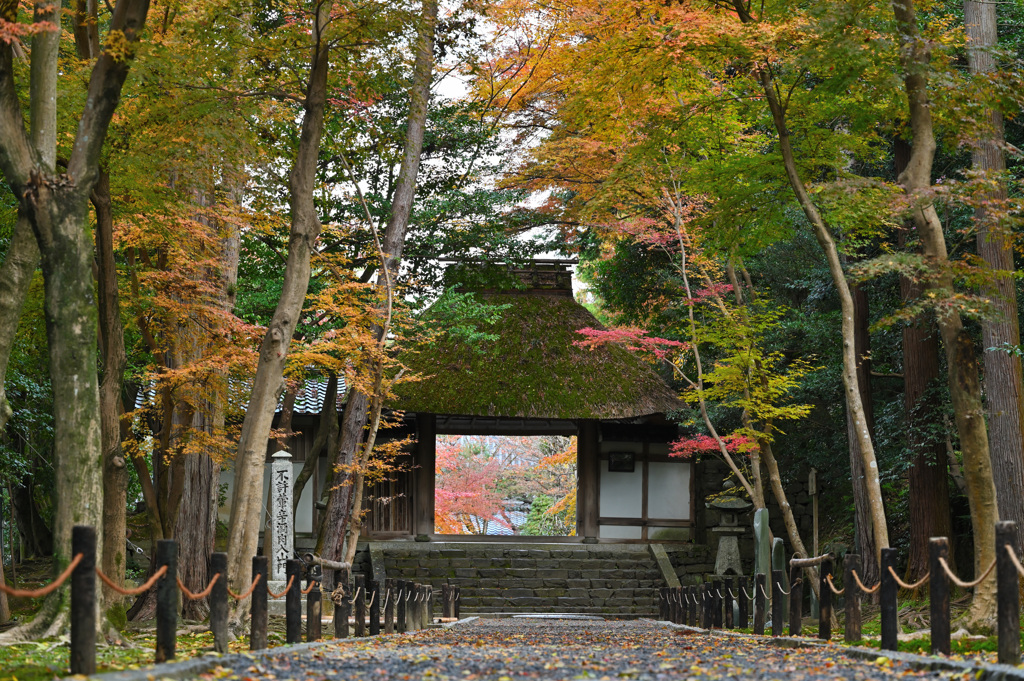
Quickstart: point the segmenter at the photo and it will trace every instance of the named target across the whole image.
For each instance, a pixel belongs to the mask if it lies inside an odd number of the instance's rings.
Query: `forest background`
[[[182,541],[182,580],[195,591],[205,584],[206,560],[218,540],[227,542],[235,589],[245,585],[255,546],[265,441],[288,431],[288,406],[304,379],[346,380],[345,416],[320,430],[335,473],[317,546],[327,558],[351,558],[362,520],[362,489],[385,472],[398,444],[375,441],[395,381],[416,380],[397,365],[397,352],[448,333],[484,345],[501,311],[457,289],[475,284],[470,268],[445,279],[446,260],[521,263],[542,252],[578,257],[594,313],[612,330],[581,335],[581,343],[619,342],[649,355],[688,402],[674,418],[693,434],[676,445],[680,456],[721,456],[757,507],[773,494],[785,513],[784,484],[813,467],[827,473],[826,546],[855,546],[868,557],[889,544],[902,550],[911,578],[923,573],[927,537],[951,534],[961,575],[988,564],[993,519],[1024,522],[1024,399],[1018,286],[1023,6],[1018,2],[707,2],[482,0],[439,6],[437,2],[155,1],[37,3],[0,1],[0,159],[4,175],[0,285],[0,403],[5,561],[55,554],[55,569],[67,563],[71,520],[102,526],[104,571],[124,580],[126,519],[138,509],[146,535]],[[60,630],[66,600],[58,593],[16,637]],[[217,528],[218,473],[226,465],[237,473],[230,527]],[[145,618],[153,602],[124,603],[108,592],[109,611]],[[992,595],[981,588],[970,618],[984,627]],[[791,549],[804,551],[804,539],[786,518]],[[440,95],[444,78],[459,78],[459,96]],[[274,434],[269,423],[282,396],[284,418]]]

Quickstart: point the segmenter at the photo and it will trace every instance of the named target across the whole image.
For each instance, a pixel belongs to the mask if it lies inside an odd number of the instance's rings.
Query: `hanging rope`
[[[1009,544],[1005,544],[1004,546],[1011,559],[1012,562],[1017,570],[1021,576],[1024,576],[1024,566],[1016,554],[1013,548]]]
[[[257,573],[254,578],[252,583],[245,592],[241,594],[237,594],[228,587],[228,592],[231,597],[237,600],[243,600],[251,595],[262,576],[261,574]]]
[[[204,590],[198,593],[191,592],[183,583],[180,578],[176,577],[177,585],[178,587],[189,600],[199,600],[208,596],[212,591],[214,585],[220,577],[220,573],[216,573]]]
[[[723,597],[722,593],[717,589],[715,589],[716,594],[719,599],[722,599]]]
[[[52,582],[45,586],[35,590],[25,590],[12,588],[5,585],[0,585],[0,591],[12,597],[29,598],[36,598],[48,595],[61,586],[67,579],[84,558],[83,554],[79,553],[72,560],[64,571]]]
[[[756,594],[756,590],[751,590],[751,592],[747,592],[745,589],[741,589],[742,593],[747,597],[748,601],[753,601],[755,597]]]
[[[142,594],[149,590],[156,582],[159,579],[165,575],[168,569],[168,565],[162,565],[144,584],[132,589],[128,589],[121,587],[114,582],[96,567],[96,573],[107,586],[119,594],[127,596],[133,596]]]
[[[367,604],[366,608],[371,608],[375,600],[377,592],[375,591],[371,591],[370,594],[370,598]]]
[[[874,593],[880,589],[881,583],[880,581],[870,589],[865,586],[861,580],[856,570],[851,570],[851,573],[858,586],[863,593],[870,594]]]
[[[727,589],[727,591],[731,599],[736,600],[737,598],[737,596],[733,593],[731,589]]]
[[[784,595],[791,595],[792,589],[795,586],[802,583],[802,578],[796,580],[791,586],[789,591],[784,590],[781,583],[778,583],[778,588],[780,592]]]
[[[757,585],[765,599],[770,599],[770,597],[766,592],[764,586],[765,585]]]
[[[314,588],[318,585],[318,580],[311,579],[306,589],[300,591],[301,594],[306,595],[312,592]]]
[[[833,582],[831,573],[826,576],[826,580],[831,591],[836,595],[843,595],[845,592],[845,587],[841,590],[836,588]]]
[[[891,565],[887,567],[892,577],[901,588],[911,590],[916,589],[925,584],[930,579],[930,572],[928,573],[917,582],[910,584],[903,582],[896,573]]]
[[[995,567],[996,561],[994,560],[984,572],[982,575],[972,582],[965,582],[961,580],[951,571],[945,558],[940,556],[937,560],[948,577],[953,583],[962,588],[973,588],[979,584],[988,577]]]
[[[295,576],[291,575],[285,587],[281,592],[277,593],[272,592],[268,587],[267,593],[269,597],[273,599],[279,598],[285,595],[292,587],[294,583]]]

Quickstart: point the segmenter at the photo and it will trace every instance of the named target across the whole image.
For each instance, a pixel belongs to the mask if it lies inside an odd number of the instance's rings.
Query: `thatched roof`
[[[625,419],[667,412],[682,407],[676,394],[649,365],[618,344],[588,350],[572,344],[584,338],[576,331],[587,327],[604,328],[592,314],[570,296],[538,291],[478,293],[487,303],[509,305],[499,320],[482,331],[499,336],[497,340],[477,342],[472,347],[449,336],[400,358],[411,371],[428,378],[397,385],[394,407],[411,412],[472,416],[549,419]]]

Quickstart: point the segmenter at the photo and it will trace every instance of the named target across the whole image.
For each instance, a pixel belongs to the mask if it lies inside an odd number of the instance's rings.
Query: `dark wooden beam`
[[[436,417],[430,413],[417,416],[417,442],[415,448],[415,466],[412,472],[413,478],[413,535],[432,535],[434,531],[436,432]]]
[[[577,534],[585,538],[590,537],[597,538],[599,534],[598,518],[599,514],[599,459],[598,424],[594,421],[580,421],[577,445],[577,473],[578,477],[577,518]]]

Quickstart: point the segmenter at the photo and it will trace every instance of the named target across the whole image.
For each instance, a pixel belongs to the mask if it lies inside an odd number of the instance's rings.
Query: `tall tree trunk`
[[[317,468],[319,458],[321,453],[332,439],[331,435],[336,432],[338,427],[337,406],[338,378],[337,374],[331,374],[327,383],[326,392],[322,406],[316,435],[302,467],[294,482],[292,494],[293,518],[297,511],[299,502],[305,486]],[[312,493],[316,495],[316,488]]]
[[[925,290],[934,291],[940,298],[953,294],[954,287],[942,225],[934,206],[926,197],[931,188],[931,175],[936,145],[928,93],[929,46],[919,32],[914,0],[896,0],[891,4],[899,31],[904,85],[908,100],[912,139],[912,151],[906,168],[898,177],[907,194],[919,202],[911,212],[922,246],[922,251],[934,269],[925,282]],[[975,571],[980,574],[995,558],[994,526],[999,517],[982,400],[976,348],[957,311],[944,311],[936,316],[948,364],[948,383],[963,455],[974,536]],[[967,617],[968,623],[976,627],[990,628],[994,622],[995,602],[995,579],[991,576],[975,588],[973,601]]]
[[[398,273],[415,195],[429,104],[434,65],[433,55],[438,8],[437,0],[423,0],[418,29],[413,77],[409,93],[410,103],[402,162],[381,247],[383,254],[377,288],[388,298],[393,294],[393,284]],[[338,561],[343,555],[354,556],[362,522],[362,480],[357,471],[344,483],[335,485],[327,506],[323,541],[318,543],[322,557]],[[376,395],[366,395],[355,389],[346,408],[334,466],[350,464],[358,451],[370,416],[370,407]],[[379,359],[371,359],[369,373],[380,375]],[[376,432],[372,429],[367,435],[367,442],[375,440]],[[378,341],[384,336],[381,329],[378,333]]]
[[[862,561],[860,573],[866,585],[877,582],[879,574],[877,557],[878,551],[875,545],[868,488],[864,465],[864,458],[860,448],[860,440],[857,436],[852,415],[847,410],[847,427],[852,487],[855,507],[857,542]],[[869,302],[866,294],[861,287],[855,285],[851,287],[854,322],[854,345],[857,362],[857,382],[864,410],[864,416],[869,432],[874,431],[870,352],[869,315]]]
[[[51,555],[53,551],[53,538],[40,513],[33,497],[33,480],[35,473],[31,472],[25,478],[12,486],[14,509],[17,524],[22,543],[30,557],[43,557]],[[38,467],[34,465],[33,471]]]
[[[876,457],[869,427],[866,419],[858,381],[855,345],[854,303],[835,242],[830,229],[811,197],[799,173],[787,123],[785,109],[779,99],[772,76],[765,67],[758,67],[756,72],[768,105],[779,140],[779,145],[788,181],[805,216],[808,220],[825,258],[840,301],[842,319],[843,359],[843,379],[847,407],[859,445],[864,464],[865,478],[876,551],[889,546],[889,541]],[[755,22],[745,3],[740,0],[734,0],[733,5],[741,21],[745,23]]]
[[[281,295],[260,350],[259,360],[234,464],[234,487],[229,528],[228,569],[235,590],[244,590],[251,580],[251,557],[256,553],[262,516],[262,490],[267,444],[276,405],[284,387],[283,375],[288,349],[304,303],[310,276],[310,257],[321,227],[316,211],[313,192],[316,185],[316,167],[323,127],[329,65],[329,43],[324,34],[334,4],[330,1],[319,4],[313,22],[313,49],[297,153],[289,178],[289,196],[292,215],[288,253]]]
[[[126,500],[128,472],[122,446],[122,388],[123,376],[127,362],[120,311],[116,265],[113,248],[113,219],[111,207],[109,177],[106,171],[101,170],[92,197],[97,221],[95,234],[97,261],[101,352],[103,368],[100,390],[100,415],[103,461],[103,542],[100,566],[104,573],[118,584],[123,585],[125,576]],[[108,606],[121,602],[123,598],[107,586],[103,586],[103,603]]]
[[[931,537],[952,537],[952,526],[946,441],[928,434],[934,425],[942,421],[938,401],[934,395],[928,395],[928,390],[936,383],[940,373],[938,332],[932,314],[922,314],[902,329],[902,341],[904,376],[904,415],[908,437],[908,447],[914,454],[908,474],[910,543],[906,577],[911,581],[916,581],[929,571],[929,541]],[[921,283],[902,276],[899,281],[901,300],[906,304],[919,298],[924,293]],[[898,137],[894,146],[895,166],[897,175],[905,169],[911,153],[910,145]],[[899,233],[898,242],[901,247],[905,246],[911,224]]]
[[[1005,345],[1020,346],[1020,333],[1014,271],[1013,235],[1009,226],[1002,224],[982,204],[975,212],[978,251],[994,278],[989,285],[982,287],[982,292],[991,302],[996,314],[982,322],[982,346],[984,350],[984,391],[987,407],[991,456],[1000,518],[1017,522],[1018,541],[1024,543],[1024,404],[1024,382],[1020,356],[1003,351]],[[985,77],[995,73],[998,67],[993,52],[997,45],[997,6],[989,0],[964,0],[964,11],[969,71],[977,77]],[[998,175],[1006,170],[1002,148],[1005,141],[1002,114],[993,108],[989,113],[990,130],[982,130],[972,152],[973,170],[984,178],[989,189],[982,198],[990,203],[1004,201],[1007,196],[1005,184]]]

